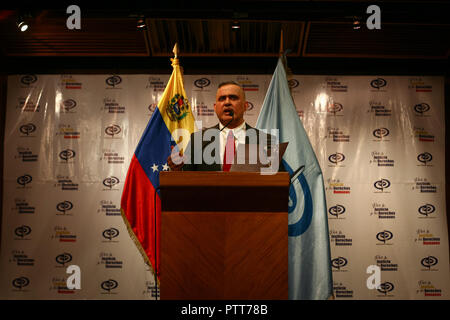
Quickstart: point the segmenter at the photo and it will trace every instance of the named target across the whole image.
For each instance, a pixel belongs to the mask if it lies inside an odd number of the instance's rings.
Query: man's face
[[[218,89],[216,96],[216,101],[214,107],[216,114],[222,124],[225,125],[233,118],[230,114],[231,109],[234,113],[233,120],[227,127],[230,128],[234,128],[240,125],[244,120],[243,116],[248,107],[248,102],[245,101],[244,93],[242,89],[238,86],[231,84],[225,85]]]

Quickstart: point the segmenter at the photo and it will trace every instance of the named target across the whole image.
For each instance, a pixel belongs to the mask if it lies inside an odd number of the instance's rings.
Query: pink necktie
[[[232,130],[230,130],[228,135],[226,144],[225,149],[223,163],[223,171],[230,171],[231,165],[233,163],[235,152],[235,147],[234,136]]]

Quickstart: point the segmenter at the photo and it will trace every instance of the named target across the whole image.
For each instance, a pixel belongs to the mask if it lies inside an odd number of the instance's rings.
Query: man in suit
[[[252,127],[245,122],[244,118],[244,114],[248,107],[248,103],[245,98],[245,93],[242,87],[235,82],[229,81],[220,84],[217,91],[214,109],[219,121],[216,126],[198,131],[192,134],[184,155],[173,153],[168,159],[168,165],[172,170],[195,171],[229,171],[238,147],[247,144],[262,145],[270,148],[271,140],[275,138],[266,134]]]

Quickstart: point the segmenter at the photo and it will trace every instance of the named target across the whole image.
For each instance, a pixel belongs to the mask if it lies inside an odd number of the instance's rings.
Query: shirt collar
[[[241,130],[245,131],[246,126],[246,122],[244,121],[242,124],[235,128],[231,129],[225,127],[225,129],[223,124],[219,122],[219,129],[223,131],[220,131],[224,133],[227,135],[230,130],[232,130],[235,137]]]

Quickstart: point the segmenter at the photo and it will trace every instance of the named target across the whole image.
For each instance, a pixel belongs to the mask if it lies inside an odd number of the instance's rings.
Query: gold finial
[[[178,54],[179,52],[178,47],[178,43],[175,43],[175,45],[173,49],[174,57],[176,59],[178,58]]]
[[[174,56],[175,57],[170,59],[172,62],[172,66],[179,65],[178,54],[179,52],[178,47],[178,43],[175,43],[175,45],[173,49]]]

